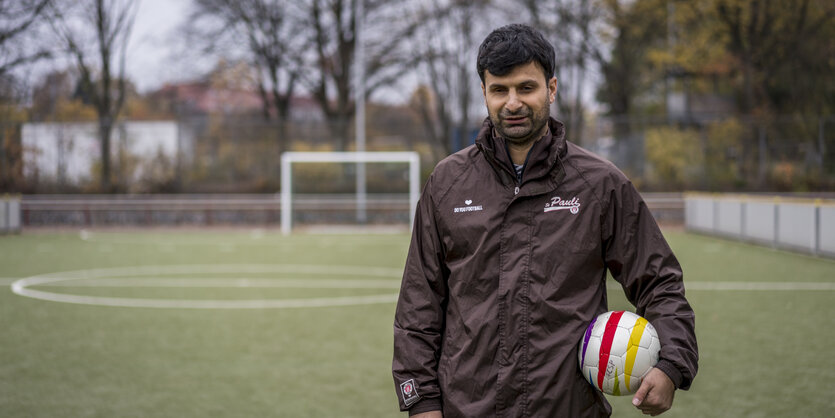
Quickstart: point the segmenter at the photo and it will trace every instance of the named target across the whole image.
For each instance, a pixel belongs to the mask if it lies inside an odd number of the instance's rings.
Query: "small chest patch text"
[[[417,392],[413,378],[400,384],[401,393],[404,403],[407,407],[411,405],[421,398],[420,397]]]
[[[577,214],[581,205],[580,200],[576,197],[574,197],[570,200],[564,200],[559,197],[552,197],[550,202],[546,203],[544,208],[544,212],[549,212],[563,210],[568,210],[572,214]]]
[[[468,206],[460,207],[455,207],[454,209],[454,213],[471,212],[477,211],[481,211],[483,210],[483,206],[479,205],[474,206],[472,205],[473,201],[471,199],[467,199],[464,203]]]

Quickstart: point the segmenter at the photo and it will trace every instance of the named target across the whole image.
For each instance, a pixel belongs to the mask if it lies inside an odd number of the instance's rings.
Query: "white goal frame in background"
[[[290,235],[292,228],[292,164],[297,163],[331,162],[336,163],[373,163],[404,162],[409,164],[409,223],[411,228],[414,222],[414,216],[420,192],[420,158],[418,152],[284,152],[281,157],[281,229],[283,234]],[[358,190],[357,195],[359,209],[365,207],[365,194]]]

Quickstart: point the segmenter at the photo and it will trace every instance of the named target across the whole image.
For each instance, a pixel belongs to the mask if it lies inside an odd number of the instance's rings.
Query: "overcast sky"
[[[130,51],[127,57],[127,71],[130,79],[135,82],[140,92],[146,92],[157,88],[168,82],[186,79],[200,74],[200,69],[188,68],[186,63],[176,59],[177,51],[182,45],[176,42],[176,28],[183,23],[189,10],[190,0],[141,0],[137,14],[130,43]]]

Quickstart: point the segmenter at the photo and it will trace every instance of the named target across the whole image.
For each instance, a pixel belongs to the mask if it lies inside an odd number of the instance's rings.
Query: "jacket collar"
[[[522,184],[550,175],[550,180],[555,181],[561,180],[563,172],[560,158],[564,156],[567,149],[564,124],[554,118],[550,118],[548,132],[534,144],[529,152],[522,180]],[[515,183],[515,171],[506,149],[505,139],[495,133],[494,126],[488,116],[484,121],[476,139],[476,144],[505,183],[507,183],[509,173],[511,181]]]

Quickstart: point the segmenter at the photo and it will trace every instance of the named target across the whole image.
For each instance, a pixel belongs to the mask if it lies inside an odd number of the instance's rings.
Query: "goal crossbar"
[[[284,152],[281,157],[281,229],[283,234],[290,234],[292,229],[292,163],[319,163],[323,162],[344,163],[376,163],[397,162],[409,164],[409,209],[410,229],[414,222],[414,214],[419,197],[420,169],[420,158],[418,152]]]

